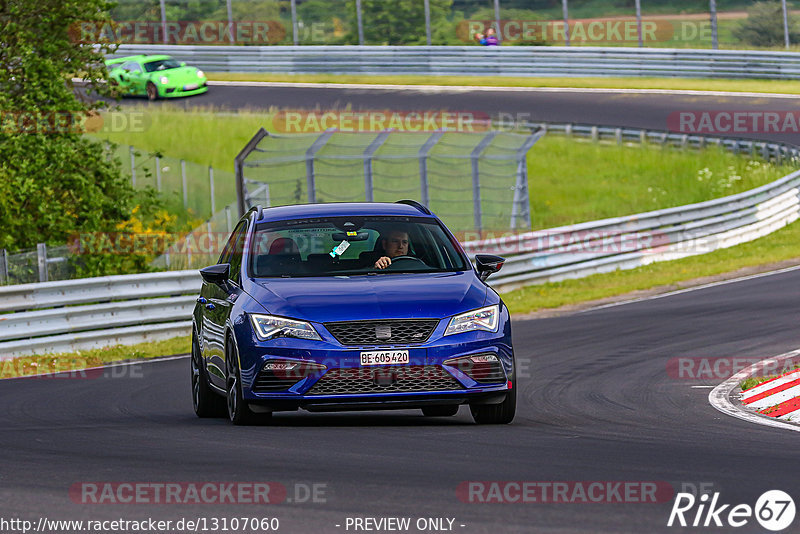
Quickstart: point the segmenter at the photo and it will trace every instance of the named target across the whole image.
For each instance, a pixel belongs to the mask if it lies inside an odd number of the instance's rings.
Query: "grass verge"
[[[397,85],[432,85],[461,87],[468,86],[493,87],[529,87],[627,89],[653,89],[771,93],[800,94],[800,87],[795,81],[783,80],[737,80],[694,78],[622,77],[514,77],[492,76],[442,76],[408,75],[375,76],[361,75],[309,74],[238,73],[218,73],[207,73],[210,81],[250,81],[296,83],[378,84]]]
[[[98,349],[92,349],[68,353],[58,353],[26,356],[0,361],[0,379],[76,371],[84,369],[102,366],[110,363],[131,360],[143,360],[166,356],[190,353],[190,337],[177,337],[172,339],[131,345],[120,345]],[[84,377],[88,378],[92,375],[75,375],[79,378]]]

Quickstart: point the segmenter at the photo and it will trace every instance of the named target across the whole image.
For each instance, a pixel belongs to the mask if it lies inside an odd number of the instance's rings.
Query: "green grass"
[[[797,369],[800,369],[800,365],[795,365],[793,369],[782,371],[780,375],[776,374],[772,375],[751,377],[744,380],[740,383],[740,387],[742,391],[746,391],[763,383],[793,371]]]
[[[556,87],[627,89],[652,89],[775,93],[800,94],[800,87],[795,81],[771,80],[738,80],[691,78],[623,77],[542,77],[460,76],[397,75],[389,76],[314,74],[230,73],[208,73],[209,80],[226,81],[253,81],[299,83],[381,84],[416,85],[466,86],[509,87]]]
[[[8,378],[74,371],[101,366],[114,362],[146,359],[190,353],[190,342],[189,337],[179,337],[166,340],[130,345],[120,345],[97,349],[93,349],[68,353],[60,353],[26,356],[0,361],[0,378]]]

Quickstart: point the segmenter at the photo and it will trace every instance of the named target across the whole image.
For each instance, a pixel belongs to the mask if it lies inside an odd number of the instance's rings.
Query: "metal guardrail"
[[[575,278],[704,253],[752,240],[776,230],[800,218],[800,174],[798,170],[776,181],[742,193],[695,204],[498,238],[465,242],[467,253],[488,252],[505,256],[508,264],[488,281],[495,289],[508,290],[528,284]],[[60,352],[162,339],[189,334],[191,327],[190,315],[201,283],[197,270],[95,278],[0,287],[0,360],[31,353]],[[734,152],[741,152],[779,161],[800,161],[800,148],[792,145],[737,139],[719,139],[652,131],[569,124],[524,125],[603,142],[647,142],[699,148],[713,143]]]
[[[33,353],[68,352],[117,344],[128,344],[165,339],[189,334],[191,329],[190,317],[200,285],[200,275],[196,270],[126,275],[0,287],[0,312],[18,312],[0,314],[0,360]]]
[[[630,269],[654,262],[682,258],[728,247],[758,238],[800,218],[800,170],[773,182],[745,192],[700,203],[492,239],[471,241],[463,244],[468,253],[493,253],[506,257],[508,261],[502,271],[490,278],[489,283],[496,289],[505,291],[536,283],[552,282],[620,269]],[[623,142],[652,142],[682,147],[720,146],[732,152],[761,157],[767,160],[799,162],[800,148],[793,145],[741,139],[726,139],[642,130],[567,124],[539,124],[544,129],[599,141]]]
[[[210,72],[255,72],[312,74],[316,73],[386,75],[409,74],[415,75],[504,76],[647,76],[719,78],[795,79],[800,75],[800,54],[791,52],[601,47],[510,46],[506,47],[456,46],[192,46],[160,45],[121,45],[112,58],[138,54],[169,54]]]

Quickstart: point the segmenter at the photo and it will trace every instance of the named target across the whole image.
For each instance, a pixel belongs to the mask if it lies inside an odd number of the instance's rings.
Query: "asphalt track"
[[[694,486],[721,492],[721,502],[753,504],[765,490],[780,489],[800,498],[795,433],[748,423],[719,413],[707,403],[708,388],[721,380],[677,379],[666,370],[669,360],[678,357],[768,357],[799,347],[800,270],[568,316],[513,322],[520,393],[516,422],[507,426],[475,426],[464,407],[455,418],[424,418],[412,411],[345,414],[279,413],[268,426],[233,427],[223,420],[197,420],[191,410],[188,359],[135,365],[95,378],[28,379],[0,381],[0,443],[6,459],[0,468],[0,519],[177,519],[183,517],[279,517],[282,532],[344,533],[346,517],[455,517],[455,532],[473,533],[550,532],[654,532],[686,530],[666,527],[673,499],[654,504],[631,503],[493,504],[461,502],[456,490],[463,481],[662,481],[677,491]],[[291,498],[295,484],[325,484],[324,502],[253,505],[84,504],[70,499],[69,488],[84,481],[130,482],[273,481],[287,486]],[[531,97],[525,102],[542,119],[656,126],[675,101],[669,98],[622,99],[550,94],[547,101]],[[350,102],[382,109],[387,107],[359,92],[228,90],[181,102],[190,106],[224,98],[244,108],[280,103],[290,107],[315,99],[321,105]],[[445,106],[448,97],[394,94],[392,109]],[[513,104],[483,96],[481,106],[501,110]],[[468,96],[449,101],[451,110],[473,107]],[[747,105],[786,109],[788,102],[751,102]],[[752,519],[746,528],[713,531],[763,532]]]

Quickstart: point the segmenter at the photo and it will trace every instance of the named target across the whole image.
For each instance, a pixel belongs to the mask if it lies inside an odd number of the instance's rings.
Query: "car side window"
[[[132,62],[130,65],[129,71],[132,72],[137,73],[141,73],[142,71],[141,67],[136,63]]]
[[[234,230],[229,237],[217,263],[220,264],[231,263],[232,254],[238,238],[246,229],[246,221],[241,221]]]

